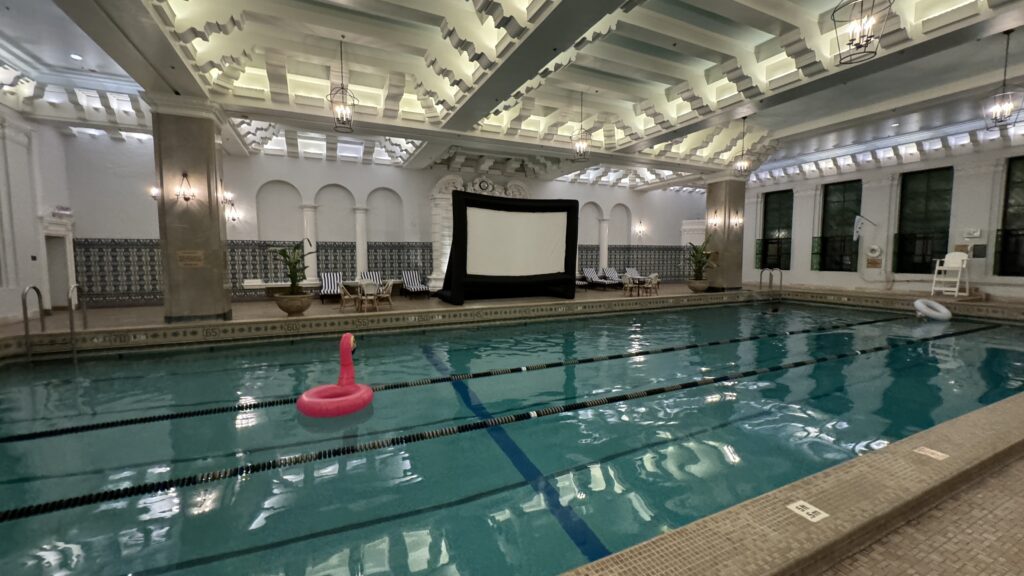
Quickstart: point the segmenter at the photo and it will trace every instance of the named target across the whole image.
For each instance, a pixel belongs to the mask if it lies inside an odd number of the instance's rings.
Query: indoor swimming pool
[[[337,380],[337,338],[195,350],[180,349],[110,357],[4,367],[0,378],[0,575],[100,574],[421,575],[555,574],[587,563],[1001,399],[1024,389],[1024,328],[958,318],[949,323],[923,323],[909,314],[783,303],[731,306],[358,337],[356,380],[375,386],[374,404],[362,413],[327,422],[299,417],[293,399],[305,389]]]

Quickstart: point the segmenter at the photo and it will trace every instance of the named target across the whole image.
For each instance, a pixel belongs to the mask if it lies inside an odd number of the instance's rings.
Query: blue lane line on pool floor
[[[487,432],[521,475],[542,498],[545,505],[580,551],[591,562],[610,555],[610,551],[582,518],[570,507],[561,504],[558,490],[553,486],[502,426],[486,428]],[[488,419],[493,417],[480,400],[463,380],[452,380],[452,385],[461,402],[480,419]],[[450,372],[450,368],[441,360],[430,346],[423,346],[422,351],[430,363],[442,374]]]

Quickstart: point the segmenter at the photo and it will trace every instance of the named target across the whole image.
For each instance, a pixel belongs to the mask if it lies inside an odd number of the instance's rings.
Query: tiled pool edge
[[[1020,394],[930,428],[878,451],[861,456],[567,573],[573,576],[715,574],[719,576],[814,575],[873,542],[890,531],[923,513],[957,490],[1024,455],[1024,394]],[[802,500],[827,513],[828,517],[814,523],[786,507]],[[914,451],[924,447],[949,456],[943,461]]]
[[[923,296],[919,294],[892,292],[868,292],[861,290],[816,289],[788,288],[776,293],[784,300],[802,303],[814,303],[827,305],[864,307],[882,310],[891,310],[907,312],[913,312],[913,301]],[[1004,302],[954,301],[943,299],[942,302],[955,316],[1019,323],[1024,322],[1024,306]]]
[[[532,304],[500,305],[444,309],[348,314],[222,322],[204,322],[174,325],[156,325],[89,330],[75,334],[79,352],[108,352],[230,344],[328,336],[346,331],[358,331],[366,334],[552,319],[763,301],[769,297],[797,303],[868,308],[912,313],[913,294],[791,288],[770,293],[745,290],[732,292],[693,294],[647,298],[613,298],[598,300],[561,301]],[[1024,323],[1024,307],[988,302],[957,302],[948,304],[954,315],[1005,322]],[[43,357],[58,357],[71,351],[69,337],[66,331],[31,335],[33,353]],[[0,366],[24,360],[25,352],[23,335],[0,337]]]
[[[599,300],[563,301],[532,304],[502,305],[431,310],[414,310],[222,322],[224,321],[100,329],[78,332],[75,338],[79,352],[143,349],[166,346],[199,345],[322,336],[351,331],[366,333],[452,327],[551,318],[567,318],[628,312],[762,301],[767,296],[748,291],[737,291],[647,298],[614,298]],[[30,334],[33,354],[43,356],[71,353],[70,341],[68,332]],[[24,336],[0,337],[0,365],[25,356]]]

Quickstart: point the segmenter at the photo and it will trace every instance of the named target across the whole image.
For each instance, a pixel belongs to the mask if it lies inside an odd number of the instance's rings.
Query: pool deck
[[[906,574],[945,576],[1018,576],[1024,563],[1024,490],[1024,459],[1019,459],[951,496],[920,516],[823,572],[821,576],[868,576]]]
[[[208,346],[258,340],[327,336],[349,331],[365,333],[436,328],[487,323],[504,323],[701,306],[781,299],[793,302],[891,310],[911,313],[913,300],[928,296],[922,293],[827,289],[795,286],[769,292],[750,289],[726,292],[694,294],[682,283],[664,283],[658,295],[638,297],[625,295],[618,289],[578,291],[574,300],[539,297],[475,301],[457,307],[434,298],[394,296],[392,307],[372,312],[356,312],[350,307],[340,310],[337,302],[320,303],[317,299],[303,317],[287,318],[271,300],[239,302],[233,303],[233,319],[229,321],[207,321],[164,324],[162,306],[98,308],[89,311],[89,330],[81,330],[81,314],[77,315],[75,347],[79,352],[105,353],[173,346]],[[40,331],[38,318],[30,325],[32,352],[39,356],[67,356],[72,350],[67,311],[59,311],[46,317],[46,331]],[[1024,300],[1002,301],[961,301],[938,297],[956,316],[1024,323]],[[22,322],[0,323],[0,362],[16,361],[26,356]]]
[[[1023,532],[1018,508],[1006,510],[998,499],[959,518],[957,513],[932,510],[930,518],[941,523],[915,541],[905,541],[897,530],[887,541],[874,542],[928,511],[953,494],[1011,463],[1017,471],[1024,448],[1024,395],[1017,395],[896,442],[877,452],[866,454],[567,573],[576,576],[714,574],[719,576],[812,575],[830,569],[837,576],[859,566],[860,574],[939,574],[923,568],[917,555],[930,554],[933,565],[944,565],[950,574],[1000,574],[969,563],[975,553],[974,534],[950,534],[941,522],[987,522],[1004,524],[1009,530],[1006,537],[1019,542]],[[915,571],[902,571],[897,560],[889,561],[895,569],[887,569],[880,552],[869,548],[859,557],[845,558],[870,546],[905,547],[902,563],[914,565]],[[814,521],[790,508],[809,503],[809,510],[824,512]],[[1019,545],[1012,550],[989,548],[1001,563],[1011,554],[1021,556]],[[948,505],[970,507],[971,491],[966,491]],[[1014,574],[1019,574],[1020,563],[1011,563]],[[1001,482],[997,476],[990,478],[990,487]],[[988,492],[985,484],[977,484],[974,489]],[[980,518],[987,510],[998,516]],[[1020,486],[1009,479],[1010,490]],[[988,531],[1002,533],[995,526]]]

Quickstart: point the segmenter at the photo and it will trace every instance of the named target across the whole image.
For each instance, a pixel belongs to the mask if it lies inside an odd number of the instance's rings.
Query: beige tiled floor
[[[822,574],[822,576],[870,576],[887,575],[934,576],[1019,576],[1024,572],[1024,460],[1020,459],[950,497],[931,510],[894,531],[860,552],[848,557]]]
[[[113,308],[95,308],[88,311],[89,328],[112,328],[163,325],[163,306],[137,306]],[[244,321],[285,318],[285,314],[279,310],[272,300],[236,302],[232,305],[233,321]],[[397,292],[393,299],[393,309],[399,311],[442,309],[455,307],[436,298],[398,296]],[[467,308],[553,302],[561,301],[553,298],[534,297],[523,298],[469,301],[463,306]],[[344,312],[340,311],[337,300],[331,300],[324,304],[315,298],[312,307],[306,311],[305,316],[334,316],[342,314],[354,314],[352,306],[346,306]],[[622,290],[614,289],[577,291],[576,300],[591,300],[624,298]],[[46,332],[66,332],[68,328],[67,311],[58,311],[46,317]],[[664,283],[660,290],[660,296],[673,296],[691,293],[684,283]],[[0,336],[20,335],[23,331],[21,320],[0,324]],[[39,333],[39,320],[31,320],[31,333]],[[81,313],[76,315],[76,329],[81,330]],[[381,312],[390,310],[387,305],[382,305]]]

